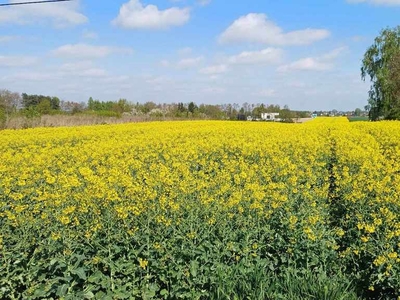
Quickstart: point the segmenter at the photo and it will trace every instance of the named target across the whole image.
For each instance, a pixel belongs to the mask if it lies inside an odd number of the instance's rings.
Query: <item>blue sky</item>
[[[383,28],[399,25],[400,0],[347,0],[325,1],[310,0],[296,1],[292,0],[268,1],[253,0],[239,1],[205,0],[132,0],[110,1],[76,0],[71,2],[0,8],[0,89],[57,96],[64,100],[83,102],[91,96],[104,101],[125,98],[133,102],[153,101],[159,103],[190,102],[214,104],[233,103],[257,103],[287,105],[294,109],[315,110],[352,110],[366,105],[369,85],[360,80],[360,69],[363,53]]]

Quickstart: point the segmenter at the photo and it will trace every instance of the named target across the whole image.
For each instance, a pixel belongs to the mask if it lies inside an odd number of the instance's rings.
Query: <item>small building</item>
[[[277,117],[279,116],[279,113],[261,113],[261,119],[265,121],[277,121]]]

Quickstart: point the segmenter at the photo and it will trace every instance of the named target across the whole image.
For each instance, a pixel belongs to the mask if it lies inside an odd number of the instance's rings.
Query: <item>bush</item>
[[[7,119],[5,109],[0,106],[0,129],[4,129],[5,128]]]

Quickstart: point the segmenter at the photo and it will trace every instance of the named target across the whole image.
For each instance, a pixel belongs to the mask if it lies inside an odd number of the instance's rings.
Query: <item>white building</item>
[[[279,113],[262,113],[261,115],[261,119],[267,121],[278,121],[278,119]]]

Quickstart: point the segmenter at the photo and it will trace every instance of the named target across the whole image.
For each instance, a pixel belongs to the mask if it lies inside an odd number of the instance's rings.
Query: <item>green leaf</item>
[[[83,296],[84,296],[84,299],[92,299],[96,296],[90,291],[86,291],[88,292],[85,292]]]
[[[105,299],[106,295],[104,292],[100,291],[98,292],[97,292],[95,296],[97,300],[98,299]]]
[[[44,289],[38,289],[37,291],[36,289],[33,295],[33,299],[38,299],[43,298],[48,295],[47,294],[47,293]],[[43,288],[43,286],[41,287]]]
[[[100,271],[96,271],[95,273],[88,277],[88,282],[98,284],[101,282],[103,276],[104,276]]]
[[[83,268],[77,268],[79,269],[72,270],[71,273],[78,276],[80,279],[85,280],[87,279],[85,271]]]
[[[67,294],[69,286],[69,284],[64,284],[60,286],[59,286],[57,290],[57,296],[60,296],[61,297]]]
[[[144,292],[143,297],[145,299],[150,299],[154,297],[156,293],[155,292],[154,290],[148,290]]]
[[[199,266],[197,262],[198,261],[191,261],[190,264],[190,272],[193,277],[196,277],[197,275],[198,268]]]

